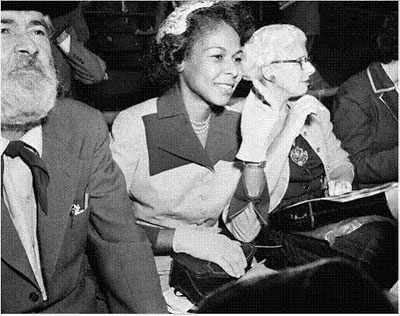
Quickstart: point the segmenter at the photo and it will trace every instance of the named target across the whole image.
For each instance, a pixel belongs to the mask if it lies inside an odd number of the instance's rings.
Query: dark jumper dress
[[[303,235],[297,231],[283,230],[275,226],[272,220],[268,226],[263,225],[261,230],[255,241],[257,245],[266,246],[282,245],[280,248],[258,248],[256,258],[260,260],[265,259],[265,266],[277,270],[288,267],[292,267],[312,262],[321,258],[340,257],[348,259],[358,267],[369,274],[382,288],[389,288],[397,281],[397,265],[386,266],[388,262],[397,262],[398,247],[397,234],[397,228],[389,222],[373,222],[365,224],[351,233],[338,238],[331,247],[327,241],[308,237]],[[279,212],[289,205],[305,200],[324,196],[325,188],[323,182],[325,175],[323,164],[319,157],[308,143],[302,136],[298,136],[289,154],[290,176],[288,188],[280,204],[270,213],[271,220],[275,213]]]

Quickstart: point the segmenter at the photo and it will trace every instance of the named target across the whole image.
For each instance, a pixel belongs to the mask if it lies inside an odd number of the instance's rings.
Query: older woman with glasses
[[[374,198],[383,216],[373,215],[346,219],[341,222],[333,218],[321,227],[300,232],[296,221],[301,222],[301,215],[288,212],[287,207],[298,202],[320,197],[338,195],[351,191],[354,171],[347,152],[341,148],[341,143],[333,134],[329,111],[315,98],[307,94],[310,76],[315,70],[309,59],[306,48],[306,36],[300,29],[291,25],[280,24],[266,26],[256,31],[243,48],[244,78],[253,82],[253,88],[243,102],[241,129],[243,140],[237,156],[245,165],[243,177],[244,198],[256,205],[253,212],[252,208],[235,208],[238,203],[233,202],[229,211],[224,213],[228,228],[241,240],[256,240],[260,249],[267,249],[259,252],[259,259],[264,258],[268,267],[276,269],[308,263],[322,257],[343,257],[351,259],[354,263],[368,272],[384,287],[390,287],[396,281],[397,263],[397,231],[390,214],[384,193]],[[390,267],[383,274],[381,268],[389,263]],[[282,224],[284,217],[294,221]],[[229,218],[237,218],[233,221],[229,222]]]

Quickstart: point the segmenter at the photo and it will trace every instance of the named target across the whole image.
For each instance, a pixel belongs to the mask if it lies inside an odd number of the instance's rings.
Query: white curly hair
[[[305,43],[307,39],[303,31],[295,26],[287,24],[276,24],[265,26],[257,30],[243,47],[243,53],[242,63],[244,75],[244,79],[249,80],[261,78],[260,67],[269,64],[276,59],[278,55],[290,46],[297,43]]]

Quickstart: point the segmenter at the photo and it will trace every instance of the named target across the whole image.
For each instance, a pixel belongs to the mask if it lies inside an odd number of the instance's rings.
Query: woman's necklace
[[[211,114],[210,114],[207,119],[203,122],[198,122],[191,120],[190,121],[194,130],[196,134],[201,134],[207,132],[209,128],[210,118],[211,120]]]

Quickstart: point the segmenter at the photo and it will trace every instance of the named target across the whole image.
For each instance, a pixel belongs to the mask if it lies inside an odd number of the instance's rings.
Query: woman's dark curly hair
[[[390,14],[386,16],[382,27],[379,32],[376,33],[373,38],[374,40],[374,47],[373,51],[374,59],[379,62],[386,64],[394,60],[398,60],[398,13],[399,12],[395,11]]]
[[[155,40],[152,43],[148,61],[148,73],[149,79],[160,91],[160,93],[164,92],[174,85],[178,80],[179,73],[177,67],[190,53],[192,48],[199,38],[205,34],[213,30],[215,26],[223,22],[231,26],[238,34],[242,45],[249,39],[254,31],[254,20],[247,7],[238,2],[223,1],[214,3],[211,7],[200,8],[189,14],[187,18],[187,28],[185,32],[179,35],[171,34],[166,34],[158,44]]]

